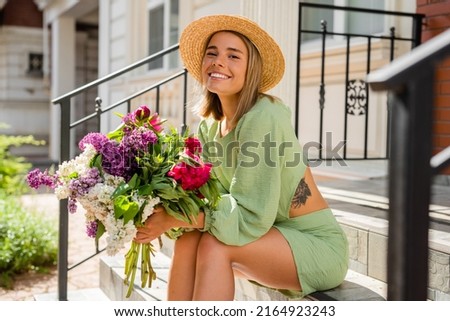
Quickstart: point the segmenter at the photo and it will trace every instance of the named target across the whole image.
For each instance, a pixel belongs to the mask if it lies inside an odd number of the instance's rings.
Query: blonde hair
[[[242,39],[246,46],[248,51],[248,61],[244,85],[239,95],[239,100],[235,115],[231,121],[231,127],[234,128],[238,122],[255,104],[261,96],[266,96],[273,100],[276,98],[272,96],[259,91],[262,77],[262,59],[255,45],[245,36],[235,31],[221,30],[232,33]],[[219,122],[224,116],[220,100],[217,94],[210,92],[202,85],[202,94],[199,101],[194,108],[195,113],[202,117],[212,117]],[[205,44],[206,47],[213,35],[208,38]]]

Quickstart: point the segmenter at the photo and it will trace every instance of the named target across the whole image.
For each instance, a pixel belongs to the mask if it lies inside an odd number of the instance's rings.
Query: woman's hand
[[[154,240],[160,236],[165,232],[170,229],[175,227],[198,228],[204,228],[204,213],[200,212],[196,218],[195,222],[190,224],[186,222],[179,220],[168,214],[165,210],[163,206],[159,206],[154,208],[153,213],[147,219],[143,227],[138,227],[137,235],[134,240],[139,243],[148,243]]]
[[[137,227],[137,234],[134,240],[139,243],[149,243],[160,236],[165,232],[171,228],[176,226],[176,220],[165,211],[164,207],[159,206],[154,209],[152,214],[147,219],[143,227]]]

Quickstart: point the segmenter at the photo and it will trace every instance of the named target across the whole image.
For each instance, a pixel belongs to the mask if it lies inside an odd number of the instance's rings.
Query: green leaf
[[[152,195],[153,189],[152,185],[148,184],[139,187],[138,191],[138,195]]]
[[[119,196],[123,195],[129,191],[134,189],[140,184],[140,180],[137,173],[133,175],[133,176],[129,181],[128,183],[121,183],[112,194],[110,198],[115,199]]]
[[[157,193],[160,198],[171,201],[178,201],[180,197],[180,196],[175,189],[171,188],[165,188],[161,189],[158,189]]]
[[[104,225],[99,221],[97,221],[98,224],[95,239],[98,241],[105,232],[106,230]]]
[[[131,189],[135,189],[139,184],[140,180],[137,173],[135,173],[129,181],[128,184],[129,185]]]
[[[180,208],[179,208],[177,203],[171,202],[163,202],[163,205],[167,213],[172,216],[179,220],[186,222],[191,223],[191,222],[188,217],[187,217],[182,213]]]
[[[78,178],[79,174],[77,172],[73,172],[67,177],[70,179],[74,179]]]
[[[115,218],[118,219],[123,218],[124,220],[124,224],[133,219],[139,211],[139,206],[136,202],[129,200],[128,196],[120,195],[115,199],[114,204],[114,208]]]
[[[144,166],[141,166],[142,174],[142,180],[145,182],[147,182],[150,176],[150,173],[148,167]]]
[[[111,199],[115,199],[120,196],[124,194],[128,191],[131,190],[130,186],[126,183],[121,183],[112,194],[111,197]]]
[[[96,167],[99,171],[101,173],[103,172],[102,165],[102,155],[100,154],[96,154],[98,155],[94,156],[92,160],[91,159],[90,167]]]
[[[186,197],[182,199],[181,199],[179,203],[181,208],[182,208],[185,215],[190,216],[197,216],[199,211],[200,211],[199,207],[192,197]]]
[[[220,199],[220,195],[218,187],[218,181],[214,178],[212,178],[207,181],[207,183],[203,185],[198,189],[201,194],[209,201],[209,205],[213,208],[217,206],[217,204]]]
[[[108,139],[119,141],[122,139],[123,135],[123,129],[125,125],[124,123],[121,123],[116,129],[110,132],[106,135]],[[123,118],[123,115],[117,113],[115,114],[122,118]]]

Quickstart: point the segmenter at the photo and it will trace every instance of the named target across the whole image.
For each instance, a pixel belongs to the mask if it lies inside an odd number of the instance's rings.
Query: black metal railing
[[[329,159],[325,149],[328,142],[324,137],[326,129],[324,119],[327,108],[326,97],[327,84],[326,79],[329,73],[326,63],[328,50],[327,43],[333,38],[342,38],[341,43],[344,53],[342,59],[344,79],[340,86],[345,92],[336,97],[336,93],[333,95],[332,104],[341,106],[338,114],[330,115],[331,111],[326,114],[333,119],[333,123],[342,123],[343,133],[332,133],[336,136],[342,137],[342,151],[340,155],[340,159],[385,159],[389,157],[389,142],[390,136],[389,127],[390,109],[387,105],[387,119],[385,124],[386,148],[383,156],[383,150],[378,151],[375,155],[369,155],[369,88],[362,76],[354,75],[352,79],[351,66],[353,61],[350,57],[352,49],[351,40],[359,39],[358,46],[365,44],[365,74],[370,73],[373,67],[371,55],[374,41],[386,41],[388,48],[382,50],[387,50],[390,62],[394,59],[395,55],[396,44],[400,42],[410,43],[411,49],[421,44],[421,28],[424,15],[420,14],[362,8],[336,6],[299,2],[298,49],[297,83],[295,113],[295,129],[299,135],[299,120],[301,116],[301,111],[311,107],[310,103],[300,102],[300,91],[302,84],[301,63],[303,53],[302,49],[306,44],[304,37],[315,36],[317,41],[317,50],[320,56],[317,97],[317,104],[319,115],[318,134],[317,132],[319,150],[317,158],[321,160]],[[339,32],[329,29],[325,12],[331,12],[331,17],[337,12],[343,12],[346,22],[349,14],[374,15],[381,18],[387,16],[412,18],[411,36],[403,37],[396,34],[396,28],[391,26],[389,34],[382,34],[347,32]],[[352,131],[354,137],[362,135],[363,146],[359,146],[354,148],[362,151],[350,156],[347,150],[348,144],[356,140],[349,137],[349,116],[352,120],[363,117],[363,132]],[[321,29],[306,28],[303,22],[311,10],[320,10],[324,15],[319,14],[316,26]],[[331,153],[334,160],[336,153]],[[307,115],[311,115],[310,109]]]
[[[450,29],[435,37],[418,47],[409,54],[396,59],[386,67],[369,74],[367,80],[374,91],[388,91],[392,109],[392,129],[389,166],[389,205],[388,262],[387,280],[388,286],[388,300],[427,300],[429,239],[428,239],[430,191],[432,177],[450,164],[450,146],[432,157],[432,143],[434,98],[437,63],[450,55]]]
[[[147,57],[135,63],[85,85],[52,100],[52,103],[60,105],[61,112],[60,135],[60,163],[70,159],[73,147],[71,143],[71,138],[74,133],[74,129],[92,119],[97,119],[97,127],[100,132],[100,121],[101,115],[126,104],[128,112],[131,110],[131,101],[135,98],[154,90],[156,91],[156,111],[159,112],[160,106],[160,88],[165,84],[183,76],[183,88],[184,92],[180,109],[182,109],[182,131],[186,125],[187,78],[187,71],[184,69],[161,81],[139,91],[115,103],[103,108],[101,98],[97,98],[94,112],[80,119],[76,120],[71,120],[72,98],[73,98],[89,90],[109,81],[116,79],[120,76],[172,52],[178,50],[178,43],[160,52]],[[68,231],[69,223],[68,216],[67,199],[60,200],[59,211],[59,229],[58,278],[58,300],[63,301],[67,301],[67,288],[68,272],[83,263],[102,252],[97,243],[93,254],[69,267],[68,264]]]

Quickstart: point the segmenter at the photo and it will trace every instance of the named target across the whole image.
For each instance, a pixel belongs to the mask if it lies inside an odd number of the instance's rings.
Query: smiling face
[[[233,33],[224,31],[214,34],[211,38],[206,48],[202,64],[202,75],[203,83],[210,92],[216,93],[219,97],[232,96],[238,96],[244,85],[248,61],[248,50],[243,40],[238,36]]]

